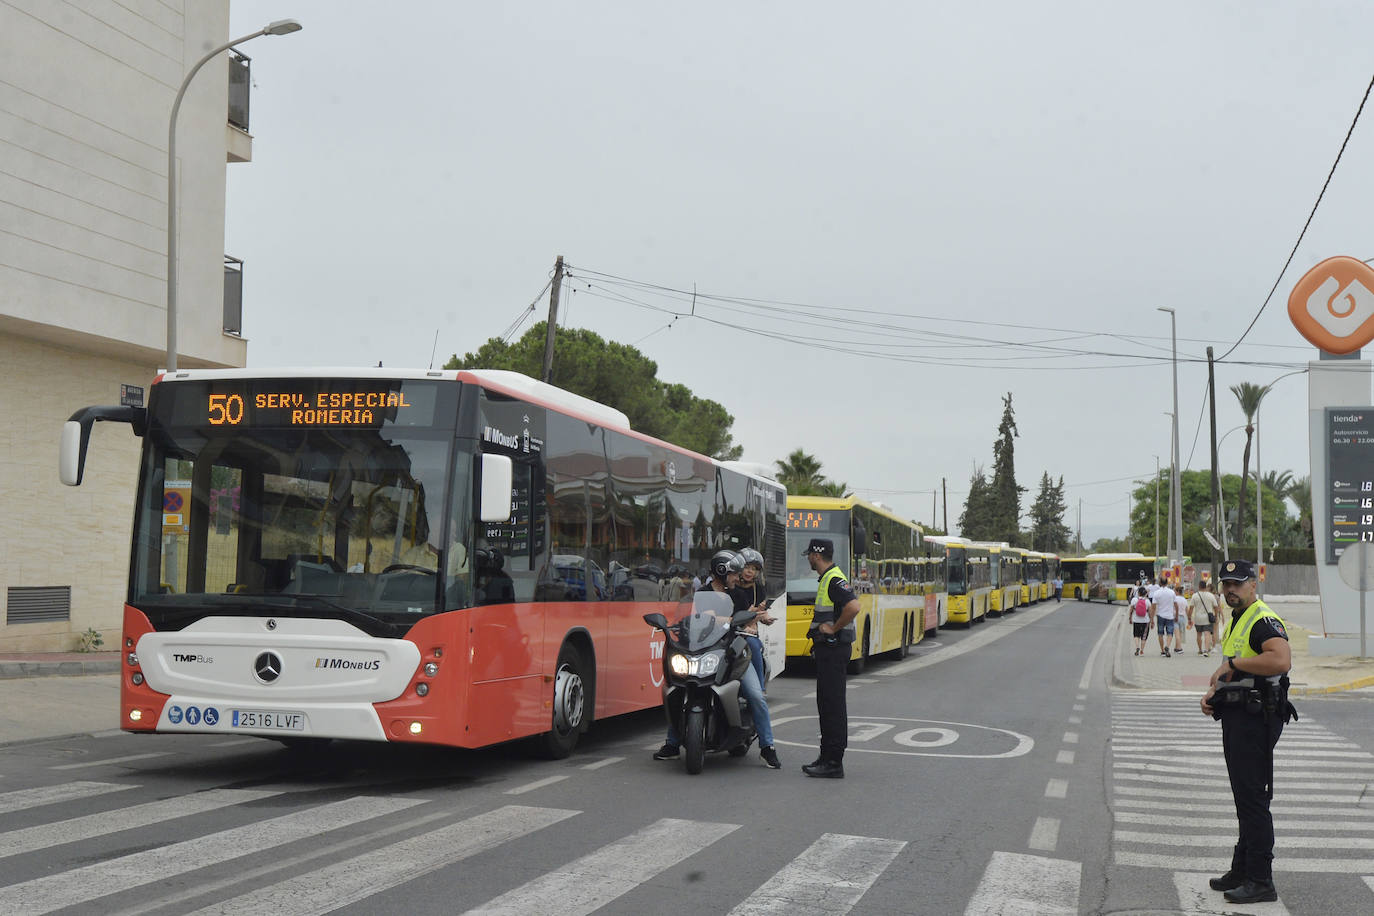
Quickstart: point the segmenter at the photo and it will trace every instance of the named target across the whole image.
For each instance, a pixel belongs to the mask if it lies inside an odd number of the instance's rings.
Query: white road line
[[[1047,784],[1044,794],[1046,798],[1056,798],[1061,799],[1066,798],[1067,793],[1068,781],[1064,779],[1050,779]]]
[[[1105,643],[1115,630],[1114,626],[1108,625],[1096,642],[1085,663],[1078,685],[1079,691],[1085,691],[1090,687],[1092,673],[1099,653]],[[1086,699],[1086,693],[1078,695],[1077,700],[1083,703]]]
[[[1374,811],[1345,809],[1338,809],[1281,804],[1276,801],[1271,806],[1271,811],[1274,815],[1335,817],[1346,818],[1374,818]],[[1166,806],[1170,814],[1181,812],[1206,813],[1229,813],[1232,817],[1236,816],[1234,802],[1229,797],[1226,803],[1200,804],[1189,802],[1179,802],[1169,801]],[[1138,798],[1116,798],[1112,800],[1112,807],[1133,808],[1142,808],[1157,812],[1164,803],[1158,797],[1158,793],[1154,793],[1154,797]]]
[[[1132,752],[1127,753],[1113,752],[1117,763],[1135,761],[1166,764],[1201,764],[1216,763],[1223,760],[1219,742],[1217,747],[1212,749],[1213,753],[1202,755],[1187,755]],[[1307,759],[1284,759],[1283,755],[1276,752],[1274,762],[1276,771],[1286,768],[1310,771],[1314,766],[1314,761]],[[1367,763],[1360,761],[1342,760],[1332,765],[1350,772],[1364,772],[1363,778],[1374,777],[1374,763]]]
[[[1224,873],[1230,867],[1230,856],[1209,858],[1189,856],[1173,856],[1131,852],[1118,850],[1114,856],[1114,864],[1179,871],[1193,871],[1204,869],[1206,874],[1214,876]],[[1356,874],[1374,871],[1374,859],[1336,858],[1306,858],[1283,856],[1280,868],[1282,872]]]
[[[131,755],[86,762],[52,766],[48,769],[60,771],[72,770],[121,763],[137,760],[167,756],[166,752],[153,752],[142,754]]]
[[[1210,779],[1191,778],[1181,781],[1179,775],[1135,772],[1114,772],[1114,779],[1129,781],[1160,783],[1175,787],[1181,782],[1185,782],[1191,792],[1192,788],[1198,787],[1220,789],[1227,789],[1230,784],[1224,773],[1218,774],[1218,778]],[[1310,781],[1285,779],[1277,784],[1284,790],[1293,789],[1313,789],[1333,791],[1348,791],[1352,788],[1348,781]]]
[[[1173,875],[1173,880],[1178,897],[1180,912],[1202,916],[1209,916],[1234,913],[1236,905],[1227,903],[1218,892],[1211,890],[1208,881],[1215,874],[1177,871]],[[1289,912],[1281,901],[1245,905],[1243,913],[1261,916],[1289,916]]]
[[[1113,830],[1113,840],[1123,843],[1162,843],[1168,846],[1200,847],[1215,850],[1218,844],[1218,837],[1213,833],[1194,835],[1155,833],[1147,831]],[[1284,833],[1278,841],[1283,849],[1316,849],[1329,850],[1338,849],[1365,850],[1374,849],[1374,838],[1360,837],[1317,837]],[[1286,856],[1282,861],[1287,862]]]
[[[1085,710],[1085,705],[1081,703],[1077,703],[1073,705],[1072,710],[1076,712],[1081,712]]]
[[[1082,701],[1086,701],[1087,697],[1087,693],[1081,693],[1076,695],[1076,700],[1081,702]]]
[[[847,683],[851,685],[870,685],[877,682],[871,678],[849,678]]]
[[[468,912],[472,914],[508,914],[512,916],[571,916],[590,913],[646,882],[665,869],[681,863],[695,853],[738,829],[740,825],[665,818],[655,823],[510,891]]]
[[[254,744],[267,749],[276,749],[260,738],[254,738],[244,737],[224,741],[209,743],[204,746],[214,748],[227,747],[241,745]]]
[[[1079,740],[1079,733],[1074,731],[1069,731],[1064,734],[1062,741],[1067,744],[1076,744]]]
[[[1060,750],[1057,755],[1056,759],[1056,763],[1061,764],[1073,764],[1075,760],[1075,752],[1072,750]]]
[[[906,845],[904,841],[826,833],[730,912],[729,916],[827,916],[849,912]]]
[[[136,786],[79,781],[56,785],[20,790],[0,794],[0,814],[73,800],[88,798],[108,793],[128,790]]]
[[[1336,758],[1357,760],[1374,758],[1369,752],[1363,751],[1338,750],[1325,747],[1297,744],[1285,744],[1281,743],[1275,752],[1276,760],[1281,754],[1286,756]],[[1204,753],[1220,749],[1220,736],[1215,744],[1195,744],[1162,740],[1145,745],[1113,745],[1113,751],[1121,753],[1175,750],[1184,753]],[[1340,747],[1358,747],[1358,745],[1340,745]]]
[[[1042,916],[1078,916],[1082,863],[1044,857],[995,851],[965,912],[965,916],[1021,916],[1032,913]]]
[[[579,769],[588,770],[594,770],[623,761],[626,758],[620,757],[612,757],[582,765]]]
[[[1082,717],[1077,715],[1070,715],[1068,718],[1068,724],[1073,725],[1081,725],[1083,721]]]
[[[1060,824],[1060,819],[1049,817],[1037,817],[1032,829],[1028,843],[1029,848],[1041,851],[1052,852],[1057,848],[1057,842]]]
[[[19,883],[5,888],[5,910],[8,915],[40,914],[173,877],[194,870],[300,840],[316,839],[323,833],[400,811],[422,803],[419,799],[355,797],[231,829]]]
[[[1041,620],[1065,606],[1061,605],[1040,611],[1032,609],[1024,619],[1018,614],[1016,619],[1004,619],[996,627],[982,628],[976,633],[962,640],[955,645],[943,647],[939,652],[884,666],[872,673],[876,676],[889,677],[902,676],[914,671],[955,658],[1003,638],[1026,626]]]
[[[1374,821],[1359,821],[1346,819],[1326,821],[1317,821],[1312,819],[1292,820],[1274,819],[1275,831],[1374,831]],[[1237,826],[1236,816],[1211,818],[1203,817],[1180,817],[1174,813],[1169,813],[1167,827],[1174,828],[1221,829],[1233,832]],[[1112,813],[1115,821],[1119,823],[1158,827],[1165,823],[1157,812],[1142,813],[1126,811],[1117,811]]]
[[[258,790],[213,789],[208,791],[161,800],[0,833],[0,858],[30,852],[181,818],[264,798],[276,796],[279,792]]]
[[[551,776],[522,785],[505,791],[506,795],[517,795],[526,793],[567,779],[572,774],[561,774]]]
[[[1318,794],[1306,794],[1281,791],[1281,796],[1285,801],[1298,802],[1317,802],[1333,804],[1356,805],[1362,800],[1362,794],[1350,794],[1342,795],[1334,793]],[[1233,795],[1229,790],[1221,791],[1196,791],[1190,787],[1185,787],[1188,798],[1204,801],[1211,799],[1233,801]],[[1130,786],[1120,785],[1114,790],[1117,795],[1143,795],[1158,796],[1161,789],[1151,786]]]
[[[193,916],[226,916],[270,913],[276,916],[317,916],[344,907],[449,865],[572,817],[578,811],[512,805],[481,814],[280,882],[198,910]]]

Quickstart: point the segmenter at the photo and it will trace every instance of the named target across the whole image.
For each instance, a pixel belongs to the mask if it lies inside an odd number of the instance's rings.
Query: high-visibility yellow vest
[[[814,608],[813,620],[811,630],[815,629],[822,623],[835,621],[837,617],[837,611],[829,596],[829,587],[833,581],[838,580],[844,584],[848,581],[838,566],[832,565],[820,578]],[[844,629],[849,631],[851,637],[856,633],[855,621],[851,620]]]
[[[1286,632],[1286,626],[1280,617],[1260,600],[1256,599],[1254,603],[1237,617],[1233,617],[1230,629],[1223,643],[1223,656],[1237,658],[1257,657],[1261,653],[1253,649],[1250,643],[1250,633],[1256,622],[1266,617],[1275,619]],[[1279,676],[1270,676],[1268,680],[1277,682]]]

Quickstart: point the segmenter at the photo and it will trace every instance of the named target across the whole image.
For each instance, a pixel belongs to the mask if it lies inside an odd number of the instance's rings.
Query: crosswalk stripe
[[[1285,820],[1275,818],[1274,823],[1275,830],[1316,831],[1374,831],[1374,820],[1358,821],[1347,819],[1336,821],[1315,821],[1311,819]],[[1235,816],[1211,818],[1205,817],[1181,817],[1174,813],[1169,813],[1167,827],[1236,830],[1237,820]],[[1157,811],[1143,812],[1115,811],[1113,815],[1115,822],[1151,826],[1164,826],[1160,815]]]
[[[1350,758],[1369,760],[1374,758],[1369,752],[1358,750],[1339,750],[1281,743],[1275,753],[1276,760],[1279,756],[1294,757]],[[1112,748],[1118,753],[1176,751],[1187,753],[1196,753],[1217,752],[1221,750],[1219,735],[1216,744],[1192,744],[1160,742],[1143,745],[1120,746]],[[1358,745],[1348,745],[1353,748]]]
[[[1303,794],[1284,791],[1282,795],[1285,801],[1300,802],[1315,802],[1352,805],[1357,804],[1362,800],[1362,794]],[[1229,790],[1221,791],[1195,791],[1190,787],[1187,791],[1188,798],[1206,801],[1210,799],[1233,801],[1233,795]],[[1114,792],[1118,795],[1141,795],[1158,796],[1162,790],[1156,787],[1119,785],[1114,787]]]
[[[355,797],[146,851],[135,853],[5,887],[6,913],[15,916],[44,913],[158,881],[190,871],[296,841],[316,837],[322,833],[399,811],[421,803],[419,799]]]
[[[16,855],[167,821],[278,795],[276,791],[215,789],[199,793],[143,803],[129,807],[77,817],[61,821],[0,833],[0,858]]]
[[[965,916],[1019,916],[1033,912],[1039,916],[1077,916],[1082,867],[1080,862],[1030,855],[995,851],[965,912]]]
[[[1057,842],[1061,819],[1041,816],[1036,818],[1027,844],[1029,848],[1041,851],[1052,852],[1057,848]]]
[[[1146,773],[1130,771],[1118,772],[1114,770],[1113,778],[1119,780],[1158,783],[1170,786],[1176,786],[1181,782],[1186,784],[1190,792],[1197,787],[1221,789],[1229,788],[1230,784],[1223,771],[1220,778],[1203,778],[1191,777],[1184,780],[1179,775]],[[1285,789],[1322,789],[1334,791],[1350,790],[1351,786],[1348,781],[1305,781],[1285,778],[1277,782]]]
[[[625,757],[610,757],[604,759],[581,765],[579,769],[588,770],[593,770],[624,761]]]
[[[512,890],[468,912],[474,914],[521,916],[570,916],[589,913],[630,891],[665,869],[679,863],[737,829],[740,825],[666,818]]]
[[[135,786],[93,782],[79,781],[62,784],[0,793],[0,814],[73,800],[88,798],[112,792],[124,791]]]
[[[1193,756],[1163,755],[1151,753],[1135,753],[1123,754],[1114,751],[1114,757],[1124,760],[1192,765],[1197,764],[1214,763],[1222,759],[1219,745],[1215,754],[1204,756]],[[1286,767],[1309,770],[1314,766],[1314,762],[1307,759],[1286,759],[1281,752],[1282,744],[1280,749],[1276,749],[1274,763],[1277,770]],[[1342,760],[1337,764],[1344,769],[1354,771],[1364,771],[1363,779],[1374,775],[1374,763],[1367,763],[1360,761]]]
[[[229,916],[271,913],[275,916],[316,916],[356,902],[579,814],[575,810],[508,805],[280,882],[198,910],[191,916]]]
[[[728,916],[827,916],[849,912],[906,845],[905,841],[826,833],[731,911]]]
[[[1201,804],[1190,802],[1161,801],[1157,796],[1144,798],[1115,798],[1112,803],[1114,807],[1125,807],[1144,808],[1157,811],[1162,808],[1167,808],[1169,814],[1183,812],[1215,813],[1228,812],[1234,816],[1235,812],[1234,801],[1230,798],[1224,803]],[[1277,799],[1271,806],[1272,814],[1299,815],[1339,816],[1343,818],[1374,818],[1374,811],[1301,806],[1278,803]]]
[[[513,795],[521,794],[541,788],[564,780],[569,778],[571,774],[558,774],[547,777],[506,790],[504,794]]]
[[[1213,849],[1219,844],[1216,834],[1187,835],[1127,830],[1113,830],[1113,840],[1124,843],[1162,843],[1169,846],[1195,846]],[[1319,837],[1285,834],[1277,839],[1280,849],[1374,849],[1374,839],[1363,837]]]
[[[1160,762],[1147,762],[1131,760],[1118,760],[1113,762],[1113,770],[1117,772],[1147,771],[1168,774],[1191,775],[1198,771],[1195,766],[1175,766]],[[1349,772],[1322,767],[1319,775],[1336,780],[1343,780],[1342,786],[1348,787],[1351,780],[1367,781],[1374,777],[1374,773],[1366,772]],[[1309,774],[1313,768],[1309,765],[1303,765],[1303,773],[1278,773],[1286,784],[1291,779]],[[1224,758],[1220,754],[1216,757],[1202,762],[1214,765],[1220,775],[1225,776]]]
[[[64,771],[108,765],[158,757],[167,756],[165,752],[152,752],[84,762],[53,766],[48,768],[52,770]]]
[[[1173,881],[1178,897],[1180,912],[1204,916],[1233,913],[1236,905],[1227,903],[1219,892],[1211,890],[1208,881],[1215,874],[1192,872],[1174,872]],[[1281,901],[1246,905],[1243,912],[1260,916],[1288,916],[1289,912]]]
[[[1212,876],[1220,875],[1230,868],[1231,856],[1206,858],[1193,856],[1179,856],[1117,850],[1114,855],[1114,864],[1182,871],[1195,871],[1202,869]],[[1357,874],[1364,872],[1374,872],[1374,859],[1364,858],[1305,858],[1284,855],[1277,870],[1284,872]]]

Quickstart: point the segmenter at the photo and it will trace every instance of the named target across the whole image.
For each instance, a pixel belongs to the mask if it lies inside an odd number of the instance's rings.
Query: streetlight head
[[[302,29],[300,22],[294,19],[284,19],[271,22],[264,29],[264,33],[270,35],[283,35],[298,31]]]
[[[1158,311],[1166,312],[1172,314],[1176,313],[1174,309],[1170,307],[1157,307]]]

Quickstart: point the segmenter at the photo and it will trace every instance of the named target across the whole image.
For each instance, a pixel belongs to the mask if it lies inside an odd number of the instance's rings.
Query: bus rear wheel
[[[587,687],[582,673],[585,669],[581,654],[575,646],[565,643],[560,650],[554,677],[551,730],[542,735],[540,749],[545,757],[552,759],[560,759],[568,757],[576,745],[581,732],[585,730],[587,719]]]
[[[858,675],[863,673],[867,666],[870,655],[870,635],[869,624],[865,622],[862,639],[860,656],[856,659],[851,659],[848,663],[846,671],[850,675]]]

